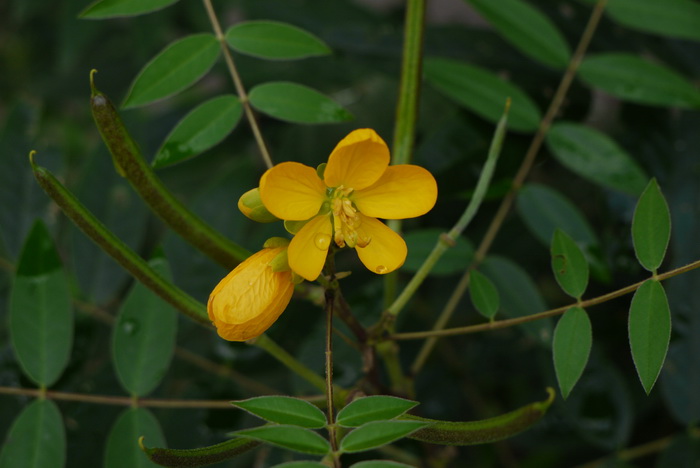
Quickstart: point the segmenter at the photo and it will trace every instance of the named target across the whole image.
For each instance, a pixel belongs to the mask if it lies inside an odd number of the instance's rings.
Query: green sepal
[[[316,172],[318,176],[321,180],[324,180],[325,168],[326,170],[327,163],[322,163],[318,165],[316,169]]]
[[[400,416],[398,420],[409,420],[429,422],[431,426],[419,430],[406,437],[419,441],[442,445],[455,445],[460,446],[486,444],[509,438],[531,427],[543,417],[555,398],[555,390],[548,386],[548,398],[543,401],[536,402],[507,413],[491,418],[477,421],[457,422],[434,420],[407,414]]]
[[[309,220],[300,221],[286,220],[285,220],[283,224],[286,231],[293,235],[296,235],[303,227]]]
[[[291,241],[289,239],[282,237],[272,237],[267,239],[263,245],[264,248],[270,248],[287,247]]]
[[[243,438],[236,438],[211,446],[194,449],[182,449],[150,448],[145,446],[143,442],[145,438],[141,437],[138,442],[141,448],[151,461],[161,466],[177,468],[183,468],[207,466],[221,462],[235,457],[260,445],[260,442]]]
[[[288,253],[287,248],[275,256],[275,257],[269,264],[269,265],[274,273],[280,272],[289,271],[290,269],[288,262]]]
[[[238,201],[238,208],[246,217],[254,221],[262,223],[269,223],[279,221],[279,219],[267,210],[261,199],[259,188],[257,187],[248,191],[241,196]]]

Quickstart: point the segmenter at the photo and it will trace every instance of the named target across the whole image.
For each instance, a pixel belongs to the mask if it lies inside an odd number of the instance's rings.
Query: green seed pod
[[[259,188],[254,188],[243,194],[238,201],[238,208],[245,216],[254,221],[262,223],[268,223],[278,221],[280,220],[269,212],[262,202],[260,195]]]

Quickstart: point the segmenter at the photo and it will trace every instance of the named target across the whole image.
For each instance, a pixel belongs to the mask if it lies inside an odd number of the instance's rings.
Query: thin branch
[[[255,114],[250,104],[248,96],[236,67],[230,50],[228,47],[217,16],[210,0],[202,0],[211,24],[217,38],[220,43],[223,54],[236,91],[243,106],[244,110],[262,157],[267,168],[271,168],[273,165],[272,160],[256,119]]]
[[[570,60],[564,75],[529,147],[509,191],[502,201],[483,238],[474,256],[474,260],[463,275],[440,315],[433,328],[434,332],[425,332],[432,336],[448,336],[437,333],[445,327],[461,299],[468,289],[471,271],[483,261],[513,204],[518,191],[522,186],[532,167],[539,150],[550,127],[552,122],[558,113],[593,36],[608,0],[599,0],[593,10],[575,51]],[[430,350],[426,348],[426,352],[421,353],[418,360],[411,366],[414,374],[418,372],[427,359]]]
[[[393,340],[405,340],[462,335],[511,327],[517,325],[563,314],[570,308],[575,306],[585,308],[597,305],[636,291],[647,279],[654,279],[660,281],[700,268],[700,259],[691,263],[659,275],[653,275],[652,277],[620,289],[597,297],[527,316],[490,322],[476,325],[439,330],[417,332],[397,333],[388,337]]]

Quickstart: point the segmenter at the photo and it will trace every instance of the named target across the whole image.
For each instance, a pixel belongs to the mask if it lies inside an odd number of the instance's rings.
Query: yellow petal
[[[437,184],[431,173],[422,167],[414,165],[397,165],[388,167],[380,179],[371,186],[355,192],[351,197],[359,211],[368,216],[385,219],[402,219],[420,216],[426,213],[432,209],[437,199]]]
[[[371,239],[368,245],[364,247],[356,247],[357,254],[364,265],[371,271],[381,274],[389,273],[399,268],[404,263],[407,253],[407,248],[404,240],[395,232],[377,219],[361,215],[361,223],[358,229],[357,229],[362,237],[368,237]]]
[[[284,251],[285,247],[266,248],[254,254],[236,267],[216,286],[210,295],[207,307],[209,317],[215,325],[220,336],[225,339],[233,341],[245,341],[261,334],[274,323],[290,301],[294,288],[291,271],[274,272],[269,264],[273,259]]]
[[[297,274],[310,281],[314,281],[320,274],[325,262],[332,237],[332,230],[331,219],[329,215],[320,215],[311,220],[295,235],[290,244],[288,250],[288,260],[290,268]]]
[[[329,157],[325,170],[324,177],[325,184],[329,187],[337,187],[341,185],[358,190],[369,186],[379,179],[388,166],[390,159],[389,149],[386,144],[373,129],[360,129],[352,132],[339,142]]]
[[[260,181],[260,194],[265,207],[276,217],[286,220],[306,220],[317,214],[325,198],[326,187],[313,168],[296,162],[285,162],[275,166],[264,173]]]

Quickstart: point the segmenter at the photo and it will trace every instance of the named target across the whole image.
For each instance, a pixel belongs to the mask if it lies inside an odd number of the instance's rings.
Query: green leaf
[[[669,208],[656,180],[652,179],[640,197],[635,210],[632,223],[632,235],[635,253],[642,266],[651,272],[655,272],[661,264],[664,258],[670,237],[671,223]]]
[[[669,344],[671,331],[671,320],[670,311],[666,295],[662,285],[657,280],[647,280],[637,290],[631,302],[629,318],[629,337],[632,356],[641,382],[647,394],[651,391],[658,376],[665,359]]]
[[[330,450],[330,445],[328,441],[317,433],[310,430],[296,426],[284,425],[269,425],[246,430],[238,431],[232,434],[234,435],[252,439],[278,446],[303,453],[318,455],[326,455]]]
[[[414,468],[413,466],[393,461],[387,460],[369,460],[365,461],[359,462],[350,466],[350,468]]]
[[[269,422],[299,426],[309,428],[320,428],[325,426],[327,422],[325,414],[319,409],[307,401],[287,396],[263,396],[232,402],[233,405],[243,409]]]
[[[307,57],[327,55],[331,53],[330,48],[320,39],[307,31],[289,24],[271,21],[249,21],[236,24],[228,29],[225,35],[226,40],[230,47],[239,52],[265,59],[276,60],[282,60],[299,59]]]
[[[269,82],[254,87],[249,94],[250,103],[258,110],[274,118],[295,123],[316,124],[342,122],[352,120],[353,116],[348,111],[328,97],[308,87],[290,82]]]
[[[563,36],[549,18],[522,0],[500,0],[496,2],[488,0],[466,0],[488,21],[497,29],[499,33],[515,47],[530,57],[554,68],[566,68],[570,57],[570,49]]]
[[[409,272],[416,272],[420,268],[424,261],[432,251],[440,236],[445,233],[445,229],[433,228],[426,228],[412,231],[406,234],[404,238],[408,249],[408,254],[402,269]],[[448,250],[447,254],[441,257],[430,272],[431,275],[448,275],[464,271],[472,259],[474,251],[474,247],[467,238],[461,236],[456,239],[456,245]]]
[[[139,441],[141,437],[159,445],[165,445],[166,441],[158,421],[149,410],[142,408],[131,408],[123,411],[112,427],[108,437],[105,455],[105,468],[142,468],[157,467],[140,448]]]
[[[225,95],[206,101],[191,111],[180,121],[166,138],[154,159],[153,168],[161,168],[200,154],[220,142],[237,126],[242,114],[242,106],[238,97],[231,95]]]
[[[696,370],[700,368],[700,353],[696,352],[697,340],[692,332],[679,339],[675,339],[670,345],[666,361],[664,365],[660,383],[665,405],[670,411],[676,421],[685,426],[690,426],[700,420],[700,380]],[[688,311],[693,313],[697,308],[692,308]],[[672,298],[674,293],[669,291]]]
[[[501,117],[506,100],[510,97],[512,102],[508,117],[508,128],[519,132],[533,132],[538,126],[541,118],[541,114],[535,103],[522,91],[513,84],[506,81],[495,74],[482,68],[455,60],[436,58],[427,58],[424,66],[426,80],[435,87],[457,103],[471,110],[492,123],[497,123]]]
[[[643,104],[662,106],[676,106],[684,108],[700,108],[700,92],[682,76],[665,66],[647,61],[631,54],[617,53],[607,53],[589,56],[580,64],[579,74],[581,79],[589,85],[599,88],[621,99]]]
[[[123,387],[134,396],[142,397],[153,391],[160,382],[167,371],[174,351],[177,329],[177,312],[173,307],[141,283],[136,282],[121,306],[113,331],[112,340],[112,354],[116,372]],[[148,263],[164,279],[170,280],[170,273],[166,260],[158,257]]]
[[[65,466],[66,456],[66,438],[64,426],[59,410],[53,401],[41,399],[37,399],[28,406],[21,412],[8,431],[6,440],[0,453],[0,468],[59,468]]]
[[[517,205],[518,213],[532,234],[544,245],[549,247],[555,230],[559,228],[568,233],[581,248],[590,266],[594,276],[604,281],[608,280],[610,276],[609,268],[604,262],[599,252],[600,248],[598,239],[584,216],[574,204],[557,191],[546,186],[538,184],[527,184],[518,192]]]
[[[496,256],[490,256],[484,261],[481,271],[493,282],[500,294],[501,309],[506,316],[514,318],[531,315],[546,310],[547,308],[534,282],[522,268],[508,259]],[[543,344],[549,344],[552,336],[552,325],[550,319],[543,319],[538,321],[523,323],[520,327],[531,336]]]
[[[215,36],[208,34],[196,34],[184,38],[170,44],[148,63],[140,72],[132,84],[127,96],[122,104],[123,108],[130,108],[144,105],[173,95],[183,90],[196,82],[209,71],[216,61],[220,53],[220,46]]]
[[[589,357],[592,344],[592,334],[591,323],[585,310],[579,307],[572,307],[561,317],[556,326],[552,345],[554,365],[562,396],[566,399],[585,369]]]
[[[644,172],[628,154],[606,135],[595,129],[578,124],[566,122],[553,125],[548,133],[546,141],[550,150],[560,163],[582,177],[594,183],[610,188],[616,189],[635,196],[640,194],[646,185],[648,178]]]
[[[364,451],[380,447],[402,438],[418,430],[430,425],[430,423],[419,421],[374,421],[361,426],[349,433],[341,440],[340,447],[340,451],[346,453],[352,453]]]
[[[206,466],[228,460],[244,453],[260,445],[260,442],[242,438],[235,438],[211,446],[193,449],[174,449],[151,447],[153,448],[146,447],[140,440],[141,448],[151,461],[161,466],[174,467],[195,467]]]
[[[9,328],[12,345],[17,359],[26,375],[39,386],[49,387],[56,382],[64,370],[69,361],[73,337],[73,314],[69,284],[48,230],[41,221],[36,221],[26,239],[21,252],[10,294],[9,315]]]
[[[580,299],[587,287],[589,278],[589,271],[588,264],[582,252],[574,240],[565,232],[557,228],[553,236],[551,246],[551,265],[557,282],[566,293],[576,299]]]
[[[418,402],[396,397],[383,395],[371,396],[356,399],[340,410],[337,416],[337,423],[342,426],[349,427],[357,427],[370,422],[383,420],[387,420],[395,418],[416,406]]]
[[[87,19],[102,19],[118,17],[125,17],[141,15],[159,10],[169,6],[177,2],[179,0],[97,0],[82,11],[79,15],[80,18]]]
[[[487,319],[492,320],[498,311],[500,304],[500,297],[498,291],[495,286],[487,277],[476,270],[473,270],[470,275],[470,286],[469,288],[471,301],[479,313]]]
[[[629,28],[675,38],[695,40],[700,40],[700,4],[693,0],[666,0],[662,2],[658,0],[609,0],[605,10],[606,14],[619,23]]]

